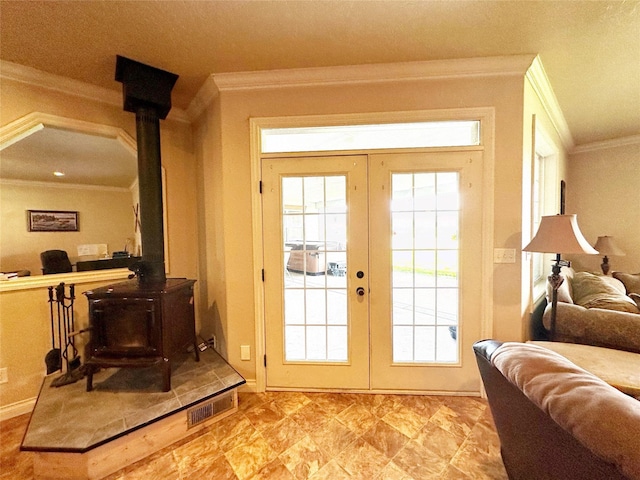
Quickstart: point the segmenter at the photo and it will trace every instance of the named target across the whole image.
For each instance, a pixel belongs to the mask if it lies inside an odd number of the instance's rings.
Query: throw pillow
[[[615,278],[619,280],[624,284],[627,294],[632,293],[640,294],[640,273],[635,274],[631,274],[620,272],[613,272],[612,275]]]
[[[634,300],[640,310],[640,294],[634,293],[630,293],[629,296],[631,298]]]
[[[564,279],[557,292],[558,293],[557,300],[561,302],[573,304],[571,282],[572,282],[571,278],[565,276],[561,274]],[[547,289],[546,295],[547,301],[549,304],[552,300],[553,290],[551,284],[547,281],[546,285]]]
[[[610,277],[605,277],[596,275],[586,272],[577,272],[574,276],[572,284],[574,296],[574,303],[582,306],[586,308],[599,308],[634,313],[640,313],[640,310],[633,300],[622,292],[622,285],[616,287],[615,284],[620,282]]]

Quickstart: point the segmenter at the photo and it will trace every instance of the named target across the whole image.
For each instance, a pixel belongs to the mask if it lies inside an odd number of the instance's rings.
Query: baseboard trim
[[[252,380],[246,380],[246,383],[238,388],[238,392],[241,393],[258,393],[257,384],[256,380],[254,379],[250,379]]]
[[[0,407],[0,421],[7,420],[24,414],[31,413],[36,404],[37,396],[29,399],[18,402],[4,406]]]

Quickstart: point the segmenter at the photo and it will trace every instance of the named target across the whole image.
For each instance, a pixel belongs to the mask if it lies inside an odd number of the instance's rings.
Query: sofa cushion
[[[611,277],[595,275],[588,272],[576,272],[573,278],[572,285],[574,300],[575,304],[588,308],[599,308],[634,313],[640,313],[640,310],[633,300],[625,294],[625,288],[621,281]]]
[[[640,273],[635,274],[631,274],[620,272],[613,272],[612,276],[622,282],[626,290],[626,294],[633,293],[640,294]]]
[[[580,368],[562,356],[540,346],[513,342],[506,342],[492,353],[491,361],[500,372],[542,410],[552,417],[555,422],[598,456],[616,465],[623,473],[631,478],[640,478],[640,450],[638,446],[640,439],[640,402],[620,392],[593,375]]]

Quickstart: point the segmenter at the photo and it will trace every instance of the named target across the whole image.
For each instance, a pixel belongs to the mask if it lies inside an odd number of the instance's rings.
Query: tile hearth
[[[245,383],[244,379],[214,350],[208,349],[200,354],[200,362],[194,362],[193,353],[184,355],[171,362],[172,372],[172,389],[168,392],[162,392],[161,368],[156,367],[140,368],[104,369],[94,374],[94,390],[86,393],[86,379],[57,388],[50,386],[57,374],[45,378],[35,407],[22,443],[22,451],[85,452],[176,413],[204,400],[221,394]]]

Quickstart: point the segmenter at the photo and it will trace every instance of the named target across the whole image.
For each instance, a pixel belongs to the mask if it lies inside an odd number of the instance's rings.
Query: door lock
[[[365,289],[362,287],[357,287],[356,290],[356,294],[359,296],[364,296],[365,292]]]

